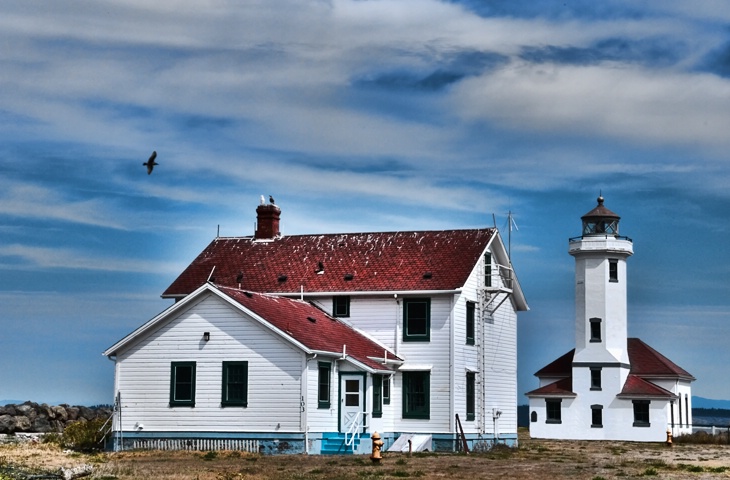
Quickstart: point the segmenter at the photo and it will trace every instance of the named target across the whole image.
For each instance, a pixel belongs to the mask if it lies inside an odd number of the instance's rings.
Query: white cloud
[[[63,247],[55,248],[11,244],[0,246],[0,257],[20,258],[24,263],[20,266],[13,263],[12,269],[57,269],[90,270],[114,272],[129,272],[160,275],[174,275],[180,271],[180,265],[173,262],[162,262],[136,258],[100,257],[85,251],[78,251]]]

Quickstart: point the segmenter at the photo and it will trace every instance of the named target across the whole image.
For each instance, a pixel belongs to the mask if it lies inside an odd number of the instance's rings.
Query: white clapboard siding
[[[307,375],[308,383],[306,404],[307,406],[307,418],[306,422],[310,432],[332,432],[337,430],[338,424],[338,394],[339,362],[334,358],[319,356],[316,359],[310,359],[307,363]],[[330,381],[330,408],[318,408],[318,362],[328,362],[331,364]]]
[[[121,394],[123,428],[130,431],[136,423],[143,424],[146,431],[301,432],[300,383],[304,361],[304,353],[241,313],[214,295],[206,295],[128,350],[117,354],[118,374],[117,386]],[[248,407],[221,407],[222,361],[248,361]],[[196,361],[195,407],[169,407],[171,361]],[[205,342],[202,338],[204,331],[210,332],[210,342]]]
[[[475,265],[462,290],[462,294],[455,305],[455,325],[454,332],[455,410],[458,414],[466,432],[479,432],[481,426],[486,433],[494,433],[495,424],[499,433],[517,433],[517,317],[511,300],[504,301],[488,322],[484,321],[479,302],[479,290],[484,284],[484,264],[482,255],[480,261]],[[476,388],[484,390],[484,404],[481,408],[476,404],[476,421],[468,422],[465,415],[466,371],[473,368],[477,371]],[[465,346],[466,301],[473,301],[477,304],[474,346]],[[498,276],[492,276],[492,287],[502,286]],[[496,423],[493,419],[493,409],[503,412]],[[506,263],[506,259],[499,259],[494,256],[493,263]],[[475,401],[479,402],[481,395],[477,392]],[[478,354],[481,349],[483,358],[479,358]]]

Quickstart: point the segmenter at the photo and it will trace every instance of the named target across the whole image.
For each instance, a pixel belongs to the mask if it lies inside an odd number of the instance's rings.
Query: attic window
[[[278,280],[279,282],[283,282],[287,281],[288,278],[287,275],[282,275],[284,274],[280,275],[279,274]]]
[[[353,275],[354,274],[348,273],[346,274],[345,274],[344,278],[346,281],[350,281],[354,278]]]
[[[310,322],[315,323],[316,323],[316,319],[314,317],[308,316],[307,318]]]
[[[432,277],[432,272],[430,271],[426,271],[423,275],[423,279],[431,279]]]

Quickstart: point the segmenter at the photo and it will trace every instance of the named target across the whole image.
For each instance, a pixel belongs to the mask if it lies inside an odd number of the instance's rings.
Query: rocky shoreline
[[[61,405],[53,406],[27,401],[21,404],[10,404],[0,407],[0,434],[12,435],[19,434],[27,434],[62,433],[67,425],[79,421],[89,421],[100,417],[109,418],[114,410],[111,406],[101,406],[93,407]]]

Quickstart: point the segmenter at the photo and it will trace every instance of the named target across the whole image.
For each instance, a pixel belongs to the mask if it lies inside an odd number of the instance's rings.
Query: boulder
[[[10,415],[5,414],[0,416],[0,434],[9,434],[14,433],[15,429],[16,422],[15,421],[15,417]]]
[[[26,432],[30,431],[32,424],[31,420],[26,416],[21,415],[14,417],[15,421],[15,432]]]
[[[34,421],[32,422],[32,426],[31,430],[34,432],[45,433],[49,432],[53,430],[50,422],[48,417],[42,414],[36,417]]]
[[[49,416],[49,418],[54,419],[61,420],[59,421],[66,422],[68,419],[68,414],[66,409],[62,406],[52,406],[51,409],[53,413],[53,416]]]
[[[66,411],[68,416],[67,421],[75,421],[78,419],[79,415],[79,408],[74,406],[69,406],[71,407],[66,407]]]

